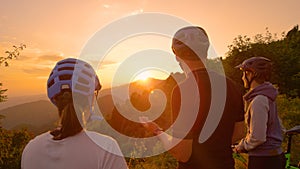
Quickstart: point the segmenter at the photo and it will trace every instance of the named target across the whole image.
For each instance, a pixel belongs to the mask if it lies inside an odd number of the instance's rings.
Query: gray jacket
[[[245,117],[246,123],[248,128],[246,137],[240,142],[238,146],[247,151],[250,156],[271,156],[278,155],[282,153],[281,145],[283,138],[282,134],[282,130],[280,120],[278,116],[275,100],[278,93],[277,88],[276,90],[270,82],[266,82],[254,88],[244,95],[245,105],[245,110],[246,112]]]

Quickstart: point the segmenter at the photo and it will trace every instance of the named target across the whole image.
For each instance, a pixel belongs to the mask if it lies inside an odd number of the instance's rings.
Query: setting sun
[[[152,75],[150,71],[145,71],[137,75],[134,79],[134,81],[140,80],[144,82],[145,82],[149,79],[147,78],[150,78]]]
[[[156,68],[148,68],[150,69],[145,69],[141,71],[140,71],[133,76],[131,80],[131,82],[138,81],[144,83],[148,83],[148,82],[150,78],[157,79],[164,79],[168,78],[171,72],[166,71]]]

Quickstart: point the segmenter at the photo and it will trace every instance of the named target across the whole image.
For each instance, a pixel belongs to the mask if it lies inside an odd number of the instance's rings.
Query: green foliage
[[[135,147],[131,154],[130,158],[126,158],[127,164],[129,168],[130,169],[154,169],[158,168],[167,169],[175,169],[178,167],[178,163],[176,159],[168,152],[167,151],[163,153],[157,153],[162,151],[160,150],[163,150],[163,145],[158,141],[153,147],[148,150],[146,146],[144,145],[143,141],[140,142],[135,144]],[[159,155],[157,155],[149,157],[140,158],[136,158],[137,156],[141,156],[146,152],[150,152],[148,151],[153,152],[150,154],[157,154]]]
[[[287,130],[292,128],[297,125],[300,125],[300,98],[289,98],[285,95],[281,95],[277,98],[277,102],[279,115],[282,121],[283,125]],[[291,160],[291,164],[297,164],[300,160],[300,135],[295,135],[297,136],[293,136],[292,141]],[[283,146],[285,150],[287,146],[287,138],[285,138]]]
[[[21,157],[23,150],[25,146],[33,137],[32,133],[31,135],[26,129],[20,130],[7,130],[3,128],[0,128],[0,168],[10,169],[14,169],[21,168]]]
[[[151,157],[143,158],[133,158],[135,157],[130,158],[126,158],[126,159],[129,169],[158,169],[156,168],[165,169],[175,169],[178,167],[178,163],[174,157],[167,152],[166,152],[159,155]]]
[[[300,99],[298,98],[289,98],[285,95],[279,95],[277,98],[277,104],[279,115],[282,121],[283,125],[286,129],[289,129],[297,125],[300,125]]]
[[[267,30],[266,35],[259,34],[255,36],[253,41],[246,36],[239,36],[233,40],[233,44],[229,46],[229,50],[226,54],[226,57],[223,61],[224,68],[227,75],[232,79],[242,84],[241,77],[241,72],[237,69],[233,68],[239,64],[246,59],[253,57],[260,56],[268,58],[272,60],[273,64],[273,72],[271,82],[277,84],[279,88],[280,94],[285,94],[290,97],[295,97],[300,96],[300,32],[297,25],[291,30],[285,35],[283,32],[281,39],[277,39],[276,33],[274,36]]]
[[[244,159],[242,160],[243,159],[234,158],[235,164],[235,169],[247,169],[248,154],[240,153],[242,154],[238,154]],[[246,160],[246,162],[245,163],[242,161]]]

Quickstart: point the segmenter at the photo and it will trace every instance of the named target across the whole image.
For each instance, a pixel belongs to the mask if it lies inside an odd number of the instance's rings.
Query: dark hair
[[[81,132],[83,128],[77,116],[77,114],[74,107],[71,91],[68,91],[68,90],[63,92],[59,95],[55,97],[55,102],[56,100],[59,115],[60,119],[59,123],[59,127],[55,129],[50,132],[53,136],[53,140],[61,140],[70,136],[76,135],[77,133]]]
[[[260,84],[266,81],[269,81],[271,77],[271,72],[264,72],[266,73],[261,74],[263,73],[257,73],[255,77],[256,82]]]

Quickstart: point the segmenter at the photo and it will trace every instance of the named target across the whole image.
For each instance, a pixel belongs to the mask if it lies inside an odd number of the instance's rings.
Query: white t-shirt
[[[94,132],[84,130],[76,135],[60,140],[53,140],[52,138],[53,136],[48,132],[40,135],[35,138],[28,143],[25,148],[22,155],[21,168],[24,169],[127,169],[126,163],[117,143],[113,138]]]

